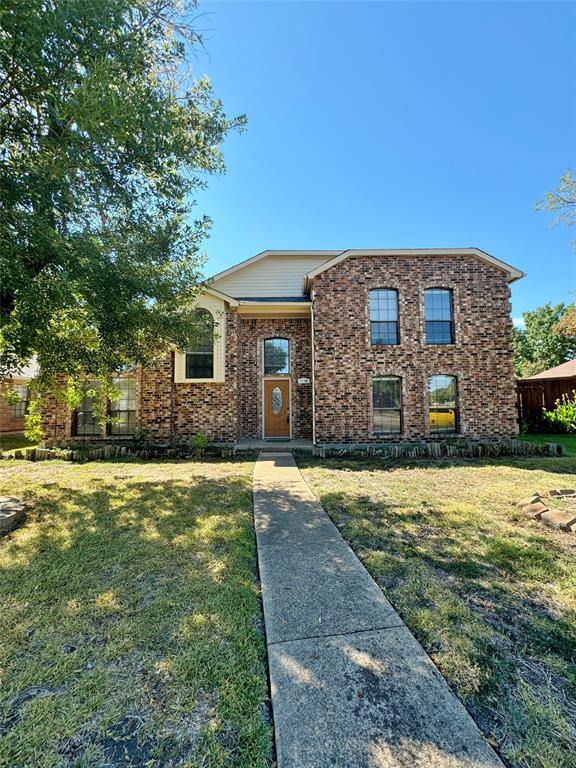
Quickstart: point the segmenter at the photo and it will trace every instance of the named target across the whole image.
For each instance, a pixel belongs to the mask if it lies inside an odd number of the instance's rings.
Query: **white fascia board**
[[[258,300],[258,297],[253,300],[239,300],[238,303],[243,306],[245,305],[250,306],[256,306],[254,305],[263,306],[275,307],[290,306],[311,306],[312,301],[287,301],[275,302]]]
[[[427,248],[420,249],[352,249],[341,252],[333,258],[306,274],[306,285],[318,275],[336,265],[350,256],[427,256],[431,255],[442,256],[452,256],[463,255],[474,256],[504,271],[508,276],[508,282],[512,282],[526,276],[523,272],[477,248],[443,248],[439,249]]]
[[[239,304],[238,300],[209,286],[207,286],[204,290],[205,293],[208,293],[219,298],[228,303],[232,306],[238,306]]]

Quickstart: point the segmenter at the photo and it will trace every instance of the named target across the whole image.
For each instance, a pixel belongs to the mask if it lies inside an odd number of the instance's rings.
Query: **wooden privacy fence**
[[[553,410],[556,402],[564,394],[571,396],[576,387],[576,377],[567,377],[566,378],[544,379],[529,379],[517,381],[517,401],[520,420],[525,421],[536,422],[542,417],[542,409]]]

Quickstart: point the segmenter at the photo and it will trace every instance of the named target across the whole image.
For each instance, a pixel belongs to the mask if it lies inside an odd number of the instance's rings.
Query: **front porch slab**
[[[242,439],[235,443],[233,449],[234,453],[252,450],[266,452],[289,451],[298,450],[307,451],[311,453],[313,449],[313,444],[311,440],[299,439],[286,440],[260,439],[247,439]]]

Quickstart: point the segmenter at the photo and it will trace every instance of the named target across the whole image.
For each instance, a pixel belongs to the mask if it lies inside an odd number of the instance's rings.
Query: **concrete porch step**
[[[267,453],[272,453],[280,451],[284,451],[300,450],[312,452],[313,448],[312,440],[247,440],[238,441],[234,446],[234,453],[251,450],[256,450]]]

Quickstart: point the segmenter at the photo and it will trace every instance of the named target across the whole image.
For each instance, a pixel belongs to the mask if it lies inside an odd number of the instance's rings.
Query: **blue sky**
[[[211,215],[215,225],[207,246],[209,275],[267,248],[285,249],[478,246],[529,274],[513,286],[513,316],[548,301],[569,301],[576,284],[576,264],[570,244],[576,233],[565,226],[551,227],[551,215],[534,211],[535,202],[554,187],[566,168],[576,168],[576,5],[566,2],[291,2],[231,0],[201,4],[197,25],[205,29],[206,54],[197,55],[196,73],[209,75],[229,114],[247,113],[248,131],[229,137],[224,146],[228,174],[209,180],[209,190],[200,194],[197,211]]]

